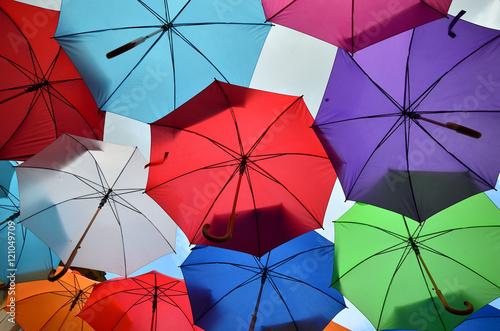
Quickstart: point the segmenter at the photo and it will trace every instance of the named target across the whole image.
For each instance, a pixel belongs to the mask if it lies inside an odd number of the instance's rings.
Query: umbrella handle
[[[451,122],[443,123],[429,119],[429,118],[422,117],[421,115],[416,115],[416,119],[424,120],[424,121],[444,127],[453,130],[458,133],[474,138],[479,139],[482,135],[481,133],[477,131],[467,127],[454,123]]]
[[[457,37],[456,36],[456,34],[452,31],[451,31],[455,25],[458,21],[466,12],[465,10],[461,10],[454,18],[450,24],[448,28],[448,35],[453,38]]]
[[[467,307],[464,309],[457,309],[450,306],[448,304],[442,293],[439,289],[436,288],[436,292],[442,304],[447,311],[453,314],[458,315],[467,315],[471,314],[474,310],[474,308],[472,304],[468,301],[464,301],[464,305]]]
[[[165,31],[163,27],[145,36],[140,37],[121,46],[107,53],[106,56],[109,60],[110,59],[128,51],[141,44],[147,39],[151,37],[160,32]]]
[[[231,239],[233,232],[236,213],[236,207],[242,176],[243,178],[244,171],[240,171],[239,174],[237,186],[235,195],[231,214],[228,225],[227,230],[225,235],[221,237],[212,235],[213,234],[208,233],[208,229],[210,228],[210,224],[205,224],[202,229],[203,236],[207,239],[213,242],[217,243],[221,243],[226,242]]]
[[[100,211],[108,199],[112,189],[108,189],[108,191],[105,195],[101,200],[99,206],[84,232],[81,237],[79,241],[73,250],[67,262],[63,266],[63,268],[60,273],[56,275],[56,270],[52,269],[49,273],[48,278],[49,281],[53,282],[57,280],[63,276],[67,272],[77,253],[85,237],[97,216]]]
[[[70,261],[63,266],[63,269],[57,274],[56,275],[56,270],[54,269],[51,270],[48,275],[48,280],[52,282],[53,282],[59,279],[68,271],[70,263]]]
[[[468,308],[462,310],[456,309],[449,306],[441,291],[438,288],[423,259],[420,254],[421,253],[416,253],[417,256],[424,268],[435,289],[439,299],[441,302],[444,308],[449,312],[453,314],[460,315],[467,315],[471,314],[474,310],[474,308],[472,304],[468,301],[464,301],[464,305]]]

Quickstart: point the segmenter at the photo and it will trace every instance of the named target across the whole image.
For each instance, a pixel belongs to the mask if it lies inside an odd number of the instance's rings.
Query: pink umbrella
[[[446,16],[452,0],[401,0],[397,1],[375,0],[337,0],[333,1],[315,0],[262,0],[266,17],[268,21],[299,31],[340,47],[351,53],[355,52],[370,45],[405,31]]]

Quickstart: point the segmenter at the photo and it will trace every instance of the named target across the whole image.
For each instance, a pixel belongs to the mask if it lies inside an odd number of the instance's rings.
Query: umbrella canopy
[[[320,0],[262,0],[267,20],[299,31],[310,35],[337,46],[352,53],[385,39],[428,22],[445,17],[452,1],[448,0],[409,0],[397,1],[373,0],[369,1],[349,0],[324,1]]]
[[[414,221],[396,213],[373,206],[358,203],[335,222],[335,258],[332,286],[337,289],[365,315],[377,329],[434,330],[451,330],[466,318],[473,310],[477,310],[500,296],[500,273],[497,263],[499,258],[498,239],[500,232],[500,211],[483,192],[448,208],[421,223]],[[465,301],[471,304],[473,309],[465,309]]]
[[[97,331],[114,330],[118,331],[167,330],[203,330],[195,325],[194,327],[189,299],[184,281],[164,275],[155,270],[145,274],[128,278],[118,278],[106,281],[96,285],[85,305],[78,316],[85,320]]]
[[[260,258],[244,253],[208,246],[196,246],[181,266],[191,303],[195,324],[207,330],[248,330],[251,324],[251,329],[260,330],[323,330],[338,312],[345,308],[343,296],[330,286],[334,245],[315,231],[311,231],[280,246]]]
[[[120,0],[108,1],[92,0],[88,1],[62,1],[60,18],[55,37],[65,50],[81,74],[101,109],[150,123],[162,117],[188,100],[208,85],[214,78],[235,84],[248,86],[264,42],[271,25],[266,22],[260,0],[235,1],[231,0],[214,0],[152,1]]]
[[[3,77],[9,77],[0,81],[0,111],[2,115],[0,126],[0,159],[9,160],[25,160],[48,145],[64,132],[94,139],[102,140],[104,127],[104,113],[100,112],[87,87],[65,53],[55,40],[51,39],[55,31],[60,12],[40,8],[11,0],[3,0],[0,5],[0,42],[2,46],[0,50],[0,71]]]
[[[16,168],[19,184],[21,207],[20,222],[28,228],[53,250],[66,264],[111,272],[120,275],[127,275],[154,260],[173,251],[175,243],[176,225],[160,207],[144,193],[147,177],[146,160],[136,148],[68,135],[63,135],[49,146]]]
[[[162,206],[184,232],[191,243],[219,246],[260,256],[283,243],[304,233],[322,226],[324,215],[336,177],[335,173],[321,144],[310,127],[313,119],[301,97],[278,94],[215,81],[198,95],[170,114],[151,124],[151,162],[146,192]]]
[[[489,330],[496,330],[500,329],[500,310],[495,307],[491,305],[486,305],[468,318],[454,329],[454,331],[466,331]]]
[[[20,214],[18,189],[17,180],[14,167],[15,163],[8,161],[0,161],[0,221],[0,250],[5,253],[0,261],[0,280],[7,285],[36,280],[46,278],[49,271],[56,267],[59,263],[59,259],[49,248],[27,229],[16,221]]]
[[[371,204],[400,213],[420,222],[443,209],[469,196],[494,188],[500,168],[500,97],[496,77],[500,76],[500,31],[481,27],[459,19],[453,30],[457,35],[454,39],[447,35],[449,19],[440,19],[383,41],[351,56],[343,50],[338,51],[327,88],[313,127],[324,145],[338,175],[347,199]]]
[[[85,331],[92,331],[93,329],[82,319],[77,316],[92,291],[93,287],[97,282],[82,276],[76,271],[69,270],[62,278],[54,282],[50,282],[46,280],[42,280],[17,284],[15,289],[15,293],[7,298],[7,302],[4,308],[9,313],[12,307],[15,315],[15,321],[26,331],[78,330]]]

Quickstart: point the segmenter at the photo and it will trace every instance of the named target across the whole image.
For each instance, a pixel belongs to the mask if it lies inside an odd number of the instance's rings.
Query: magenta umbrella
[[[400,33],[421,25],[446,16],[452,0],[402,0],[398,1],[376,0],[337,0],[333,1],[315,0],[262,0],[266,17],[268,21],[291,28],[335,45],[351,53],[355,52],[370,45]]]

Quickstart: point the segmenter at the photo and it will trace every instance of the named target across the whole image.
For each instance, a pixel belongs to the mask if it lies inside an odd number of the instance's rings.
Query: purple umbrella
[[[323,144],[335,168],[347,199],[372,204],[422,221],[441,210],[474,194],[494,188],[500,168],[500,31],[479,26],[462,20],[452,21],[450,16],[410,30],[371,46],[351,55],[339,48],[325,94],[313,127]],[[449,35],[450,22],[456,23],[453,27],[454,38]]]

